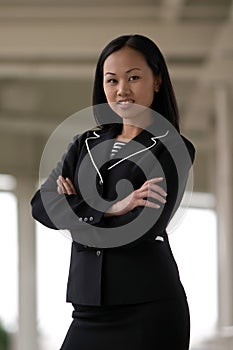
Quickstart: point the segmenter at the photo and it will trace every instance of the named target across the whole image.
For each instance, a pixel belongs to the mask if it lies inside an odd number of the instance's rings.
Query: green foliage
[[[3,327],[1,323],[0,324],[0,350],[8,350],[9,348],[9,336],[7,332]]]

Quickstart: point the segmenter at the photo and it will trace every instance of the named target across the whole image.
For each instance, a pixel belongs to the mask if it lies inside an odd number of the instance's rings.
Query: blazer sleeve
[[[68,229],[68,230],[80,228],[84,229],[91,225],[97,225],[101,220],[105,211],[112,205],[105,202],[98,211],[98,198],[88,198],[84,199],[80,193],[73,195],[66,195],[58,194],[56,181],[59,175],[70,178],[70,179],[74,184],[75,171],[80,154],[82,145],[82,136],[77,136],[74,141],[74,142],[69,145],[67,151],[47,179],[36,192],[31,201],[32,213],[33,218],[47,227],[54,229]]]

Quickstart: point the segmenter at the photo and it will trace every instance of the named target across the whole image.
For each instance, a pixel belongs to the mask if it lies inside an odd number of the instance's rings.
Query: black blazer
[[[33,217],[44,225],[53,229],[68,229],[73,239],[72,244],[70,267],[67,290],[67,301],[77,304],[92,305],[107,305],[136,303],[158,299],[184,296],[185,292],[179,278],[179,273],[169,243],[166,231],[166,227],[178,208],[183,195],[190,169],[194,160],[195,150],[192,143],[172,129],[156,131],[156,124],[152,124],[148,130],[144,130],[120,150],[115,158],[109,159],[110,152],[116,135],[120,133],[121,125],[115,125],[98,130],[90,130],[76,137],[61,160],[41,187],[36,193],[31,201]],[[111,217],[103,217],[104,212],[116,201],[124,197],[134,189],[139,188],[147,179],[161,176],[165,177],[161,185],[167,192],[167,202],[158,209],[139,207],[124,215]],[[56,180],[59,175],[70,178],[77,191],[77,195],[58,195]]]

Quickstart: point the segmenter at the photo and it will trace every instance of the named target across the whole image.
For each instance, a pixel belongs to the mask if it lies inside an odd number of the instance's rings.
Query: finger
[[[60,175],[58,178],[58,180],[62,181],[61,182],[65,181],[64,177]]]
[[[150,197],[154,199],[159,201],[160,203],[164,204],[166,203],[166,199],[156,192],[155,192],[150,189],[149,190],[145,190],[138,193],[138,198],[141,199],[141,198]]]
[[[59,187],[63,194],[69,194],[70,190],[69,185],[67,184],[65,179],[61,176],[60,176],[57,181],[57,183]]]
[[[69,183],[65,180],[64,180],[62,184],[65,189],[66,193],[66,194],[70,195],[73,194],[73,191]]]
[[[144,206],[156,209],[159,209],[160,207],[160,205],[156,203],[152,202],[147,199],[142,199],[138,201],[138,205],[140,206]]]
[[[69,178],[66,178],[66,179],[60,175],[58,179],[62,185],[62,189],[64,194],[69,194],[67,195],[76,194],[76,191],[73,185],[73,184]]]
[[[65,188],[63,184],[64,182],[64,178],[60,175],[57,180],[57,183],[60,189],[59,191],[63,193],[64,194],[66,194],[66,192]]]
[[[161,196],[166,197],[167,195],[167,194],[163,189],[161,186],[153,184],[151,184],[149,188],[151,188],[149,189],[160,194]]]
[[[73,184],[69,178],[66,178],[66,181],[69,185],[72,191],[72,194],[76,194],[77,193],[75,188]]]
[[[157,178],[153,178],[146,181],[145,182],[144,184],[150,184],[157,183],[163,181],[164,178],[162,177],[155,177]]]
[[[57,190],[59,194],[66,194],[66,190],[64,186],[62,181],[59,179],[57,179],[57,183],[58,187]]]
[[[64,177],[60,176],[59,176],[58,180],[57,180],[62,190],[63,194],[69,194],[67,195],[73,194],[73,191],[69,184]]]
[[[57,190],[58,194],[61,194],[59,195],[63,194],[62,190],[58,185]]]
[[[149,191],[148,194],[147,198],[148,197],[152,198],[158,201],[163,204],[167,203],[166,202],[166,199],[158,194],[158,193],[151,191]]]
[[[147,190],[151,190],[158,193],[162,196],[166,197],[167,195],[167,194],[163,189],[161,186],[151,183],[146,183],[139,189],[140,191],[140,189],[144,191]]]

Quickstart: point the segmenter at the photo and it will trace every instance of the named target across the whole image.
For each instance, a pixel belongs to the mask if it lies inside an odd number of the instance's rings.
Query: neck
[[[137,126],[123,123],[122,131],[120,135],[118,135],[125,139],[132,139],[138,135],[143,129]]]
[[[134,118],[133,120],[123,120],[123,124],[121,134],[120,136],[123,138],[127,139],[131,139],[135,137],[143,130],[153,122],[153,118],[150,114],[150,116],[147,116],[147,118],[139,118],[139,120],[135,120],[138,118]]]

